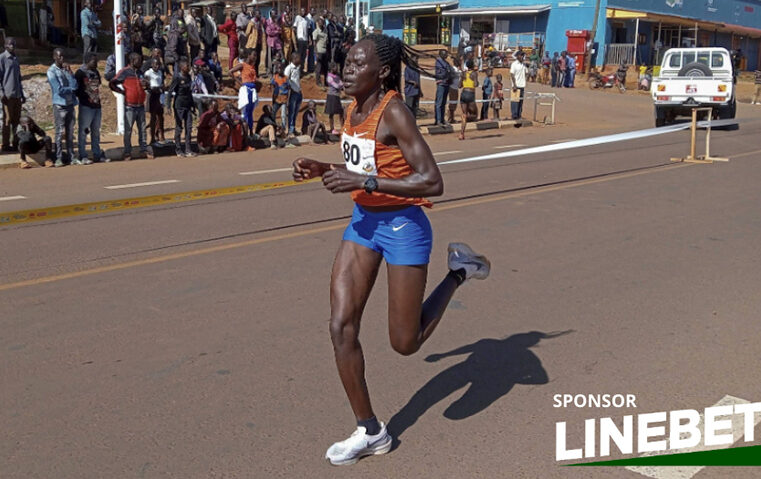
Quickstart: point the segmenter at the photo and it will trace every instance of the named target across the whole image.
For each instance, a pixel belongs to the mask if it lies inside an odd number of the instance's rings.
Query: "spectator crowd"
[[[18,60],[14,53],[15,41],[9,37],[0,58],[0,94],[3,104],[3,149],[19,151],[23,167],[30,167],[25,155],[44,154],[46,166],[83,165],[109,161],[101,147],[102,101],[104,79],[112,93],[124,98],[123,161],[133,158],[133,133],[136,128],[139,155],[154,158],[154,148],[167,145],[164,120],[167,113],[174,117],[174,150],[179,157],[196,156],[191,144],[195,128],[198,151],[204,153],[290,146],[292,138],[301,133],[329,142],[344,122],[342,74],[347,53],[356,39],[352,20],[323,9],[318,15],[315,8],[294,10],[287,4],[282,12],[270,9],[265,19],[260,10],[244,3],[217,25],[210,7],[191,7],[188,12],[175,3],[167,16],[156,6],[148,16],[138,4],[117,29],[124,56],[117,61],[116,53],[107,56],[102,73],[97,48],[97,33],[101,22],[90,0],[84,0],[80,17],[83,48],[81,66],[74,70],[60,47],[53,50],[53,63],[46,72],[52,95],[54,138],[48,138],[31,117],[21,114],[24,97]],[[499,118],[504,102],[503,91],[511,91],[509,119],[521,119],[526,80],[536,80],[538,71],[555,86],[573,86],[574,60],[564,52],[561,56],[526,59],[523,51],[517,51],[510,66],[510,90],[504,90],[502,76],[487,68],[466,47],[450,60],[448,50],[439,51],[432,74],[436,82],[435,125],[452,124],[459,105],[464,139],[465,122]],[[320,123],[314,101],[302,106],[302,78],[313,76],[316,85],[326,91],[325,112],[328,125]],[[417,117],[422,94],[420,69],[406,68],[403,80],[405,102]],[[272,85],[271,107],[266,105],[257,119],[254,114],[263,82]],[[219,33],[225,34],[229,55],[224,69],[218,55]],[[238,92],[234,97],[220,95],[223,85]],[[481,89],[479,114],[475,90]],[[477,78],[482,68],[486,76]]]

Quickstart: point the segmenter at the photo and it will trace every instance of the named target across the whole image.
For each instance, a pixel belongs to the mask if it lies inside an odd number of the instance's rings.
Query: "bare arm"
[[[443,181],[431,151],[421,134],[410,111],[398,97],[389,103],[379,125],[376,140],[388,146],[399,148],[414,173],[405,177],[396,179],[386,178],[377,178],[378,184],[376,191],[402,197],[417,197],[438,196],[443,193]],[[363,188],[367,177],[344,169],[334,170],[323,174],[323,183],[332,193],[347,192]]]

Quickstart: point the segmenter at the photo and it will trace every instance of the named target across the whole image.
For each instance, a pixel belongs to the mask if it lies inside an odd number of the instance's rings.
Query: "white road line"
[[[434,151],[434,156],[442,155],[446,155],[453,154],[462,153],[462,151],[460,150],[452,150],[454,151],[435,152]]]
[[[291,171],[294,169],[292,168],[278,168],[280,169],[260,170],[244,172],[240,172],[239,175],[245,176],[252,175],[263,174],[281,172]]]
[[[517,150],[496,153],[440,162],[439,165],[462,163],[500,159],[519,156],[578,148],[631,140],[672,133],[687,129],[692,125],[685,123],[658,128],[639,130],[572,141],[526,148]]]
[[[495,146],[494,149],[505,149],[509,148],[524,147],[528,145],[522,144],[515,144],[513,145],[505,145]]]
[[[0,201],[8,201],[26,199],[26,197],[24,196],[16,195],[18,196],[12,196],[0,197]]]
[[[654,479],[691,479],[706,466],[628,466],[626,469]],[[700,444],[692,448],[688,448],[671,451],[662,451],[658,453],[644,453],[639,457],[646,456],[651,456],[659,454],[682,453],[721,449],[725,449],[731,447],[731,445],[718,446],[706,446],[704,443],[704,435]],[[732,427],[733,443],[741,439],[744,433],[744,414],[735,414],[731,416],[718,416],[722,419],[731,418]],[[730,406],[740,404],[750,404],[747,400],[727,395],[711,407],[724,406]],[[696,426],[700,431],[704,431],[704,415],[700,413],[700,423]],[[755,425],[758,425],[761,419],[758,414],[755,414]]]
[[[174,179],[172,180],[164,180],[158,181],[137,183],[129,184],[106,186],[103,188],[112,190],[139,187],[158,185],[164,184],[179,183],[179,180]]]
[[[552,143],[558,143],[570,141],[574,141],[577,139],[572,138],[568,138],[566,139],[552,140],[548,142]]]

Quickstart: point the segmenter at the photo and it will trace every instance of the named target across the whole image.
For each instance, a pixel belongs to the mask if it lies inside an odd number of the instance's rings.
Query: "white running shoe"
[[[385,423],[381,422],[381,431],[376,435],[367,435],[365,427],[358,427],[350,437],[343,441],[334,443],[326,452],[326,459],[333,465],[348,465],[355,464],[363,456],[384,454],[390,451],[392,444],[392,437],[388,434]]]
[[[466,243],[450,243],[448,247],[448,265],[449,269],[455,271],[464,268],[466,272],[466,279],[474,278],[475,279],[486,279],[490,272],[490,261],[483,255],[476,254]]]

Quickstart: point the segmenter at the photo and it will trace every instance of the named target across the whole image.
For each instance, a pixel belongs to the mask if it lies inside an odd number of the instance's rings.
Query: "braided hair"
[[[404,63],[407,67],[411,68],[421,74],[431,77],[435,77],[435,73],[421,66],[419,62],[419,58],[429,58],[435,60],[436,56],[410,47],[397,38],[382,34],[372,33],[363,37],[360,41],[368,41],[373,43],[377,55],[381,66],[388,66],[390,69],[390,73],[383,81],[382,87],[386,91],[392,90],[401,91],[402,79],[401,64]]]

